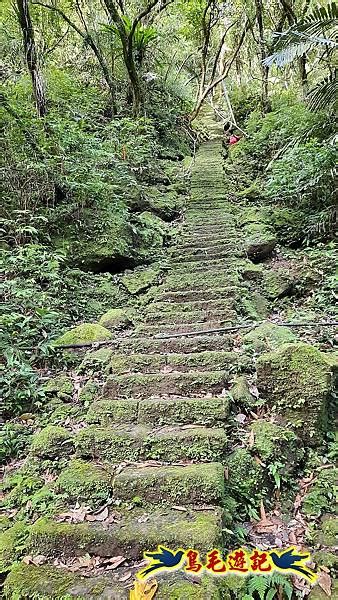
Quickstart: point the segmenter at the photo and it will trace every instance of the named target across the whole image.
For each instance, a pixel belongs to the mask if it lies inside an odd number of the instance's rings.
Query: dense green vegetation
[[[245,256],[234,254],[233,288],[244,278],[248,285],[235,307],[242,320],[274,319],[311,321],[334,320],[337,204],[335,195],[337,82],[336,53],[337,4],[307,0],[237,0],[231,4],[214,0],[52,0],[2,0],[0,8],[1,23],[0,104],[2,154],[3,239],[0,252],[4,271],[1,351],[4,420],[0,460],[6,465],[5,506],[11,518],[4,517],[5,538],[0,545],[0,573],[21,568],[16,561],[26,553],[27,525],[64,509],[66,498],[77,501],[69,459],[70,437],[87,421],[94,428],[118,408],[99,403],[86,413],[102,384],[103,376],[119,371],[107,349],[99,349],[95,357],[60,351],[54,341],[95,342],[106,334],[107,339],[144,325],[143,311],[153,299],[168,270],[168,250],[179,238],[179,229],[189,196],[189,182],[197,149],[212,135],[211,113],[218,124],[230,123],[241,141],[230,148],[224,140],[226,192],[216,183],[223,172],[215,173],[215,202],[225,199],[235,204],[238,232],[245,237]],[[311,491],[302,488],[302,505],[310,524],[306,540],[325,554],[322,564],[332,568],[331,543],[319,541],[325,527],[316,520],[332,512],[332,470],[325,467],[335,458],[331,407],[325,416],[330,425],[317,443],[297,439],[291,422],[274,425],[254,421],[251,448],[240,447],[247,432],[233,416],[238,407],[249,419],[269,417],[279,402],[267,405],[251,390],[257,390],[254,375],[247,387],[241,372],[253,375],[260,352],[275,351],[280,343],[300,341],[314,344],[319,376],[327,377],[325,352],[330,355],[334,344],[331,328],[312,331],[301,330],[299,340],[290,332],[258,331],[239,340],[250,359],[230,368],[231,379],[229,440],[232,450],[228,466],[242,466],[229,484],[227,535],[233,547],[245,541],[244,521],[259,520],[259,503],[291,514],[298,483],[317,472]],[[224,591],[224,599],[248,600],[305,597],[310,589],[293,589],[289,581],[277,575],[267,578],[251,578],[237,593],[235,585]],[[109,485],[104,476],[81,470],[91,445],[89,432],[89,448],[75,465],[77,476],[90,481],[83,497],[95,506],[107,502]],[[188,270],[170,291],[177,295],[196,280]],[[168,308],[160,301],[154,309],[152,325],[160,323]],[[271,370],[275,362],[287,373],[288,359],[271,353]],[[203,441],[191,446],[192,457],[204,451]],[[149,365],[140,352],[135,372]],[[315,407],[317,399],[305,380],[304,388]],[[205,354],[202,370],[218,358]],[[89,329],[67,331],[84,323],[96,323]],[[294,445],[294,467],[285,447]],[[178,359],[164,368],[181,371]],[[49,487],[62,472],[63,485]],[[131,506],[142,506],[142,499],[135,495]],[[8,592],[7,597],[17,600],[25,595]],[[205,272],[206,290],[214,276]],[[159,444],[158,453],[144,457],[154,460],[163,452]],[[279,505],[281,488],[289,493]],[[259,462],[269,465],[262,476]],[[163,368],[159,353],[152,359]],[[289,407],[279,406],[281,415]],[[29,461],[21,463],[29,450]]]

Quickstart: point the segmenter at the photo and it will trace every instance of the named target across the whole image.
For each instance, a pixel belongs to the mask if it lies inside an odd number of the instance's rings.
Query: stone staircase
[[[224,177],[220,130],[215,137],[201,145],[192,170],[191,193],[179,242],[172,252],[167,275],[153,302],[146,306],[144,320],[130,337],[121,337],[115,344],[102,396],[90,406],[86,417],[87,425],[73,436],[69,453],[74,455],[55,483],[58,490],[68,495],[68,502],[97,507],[107,491],[115,500],[109,511],[109,518],[102,522],[67,523],[44,517],[31,526],[27,544],[27,554],[46,556],[48,563],[41,566],[20,564],[13,570],[6,583],[7,595],[24,590],[25,597],[82,598],[128,599],[134,573],[144,551],[154,550],[160,543],[172,548],[195,548],[203,553],[222,546],[223,510],[225,483],[223,462],[227,451],[226,424],[229,412],[229,400],[226,393],[235,374],[251,368],[247,357],[233,350],[232,336],[203,333],[238,321],[245,285],[235,266],[243,255],[241,233],[236,227],[237,206],[226,200],[226,183]],[[209,577],[200,580],[183,578],[183,574],[176,574],[175,578],[162,576],[156,598],[209,599],[221,598],[216,581]],[[70,558],[87,554],[105,558],[126,556],[126,563],[102,576],[84,577],[59,567]],[[43,459],[49,450],[41,444],[30,450],[38,459]],[[198,332],[197,336],[185,337],[179,334]]]

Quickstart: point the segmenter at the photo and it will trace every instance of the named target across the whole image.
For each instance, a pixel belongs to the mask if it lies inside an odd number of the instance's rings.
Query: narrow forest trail
[[[61,597],[127,599],[144,550],[153,551],[160,543],[172,548],[197,548],[202,554],[224,546],[222,530],[229,517],[226,503],[227,485],[225,474],[225,460],[228,450],[229,397],[226,393],[237,374],[252,370],[252,358],[235,348],[235,335],[202,334],[204,330],[215,329],[240,320],[243,315],[242,299],[248,295],[248,286],[234,265],[245,258],[243,232],[237,224],[241,206],[227,200],[220,128],[216,124],[214,135],[200,147],[192,170],[191,191],[178,244],[172,251],[167,274],[154,299],[146,308],[144,320],[130,337],[121,337],[111,349],[95,350],[109,357],[111,374],[106,375],[102,397],[91,403],[86,418],[88,425],[76,432],[74,442],[76,455],[59,475],[58,489],[67,493],[70,507],[77,499],[81,505],[100,506],[100,496],[111,489],[114,502],[102,521],[71,523],[46,518],[38,521],[30,528],[27,555],[48,557],[48,563],[41,566],[20,564],[10,575],[7,585],[9,590],[21,590],[52,594],[56,599]],[[181,573],[161,579],[156,598],[206,599],[229,598],[225,589],[220,593],[215,579],[207,575],[196,585]],[[127,561],[104,575],[83,577],[60,567],[73,557],[85,555],[100,557],[125,557]],[[155,337],[161,334],[183,334],[189,332],[201,332],[191,337]],[[244,464],[238,464],[239,477],[249,475]]]

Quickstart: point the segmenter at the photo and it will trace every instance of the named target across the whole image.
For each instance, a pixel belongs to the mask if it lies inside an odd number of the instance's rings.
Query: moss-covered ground
[[[55,343],[60,367],[56,372],[42,370],[40,410],[21,414],[8,424],[4,436],[5,479],[0,541],[0,566],[5,579],[4,596],[8,600],[116,598],[126,600],[143,551],[155,550],[158,544],[199,550],[202,555],[216,547],[227,551],[243,545],[270,548],[304,543],[313,552],[315,564],[332,572],[336,564],[334,553],[336,526],[333,516],[335,470],[333,466],[333,398],[338,366],[332,347],[332,328],[280,327],[277,321],[322,321],[325,291],[317,307],[315,299],[321,284],[306,252],[282,248],[279,235],[280,207],[274,211],[249,200],[255,189],[230,193],[234,180],[231,157],[224,163],[218,124],[209,140],[200,146],[193,166],[185,216],[172,239],[177,241],[163,260],[163,240],[169,237],[167,221],[180,213],[176,187],[166,179],[166,194],[151,186],[144,197],[138,227],[152,233],[155,263],[121,273],[113,283],[132,301],[105,307],[94,322],[83,322],[64,332]],[[247,578],[187,577],[181,573],[175,577],[159,576],[156,598],[172,600],[250,600]],[[211,329],[226,328],[234,324],[244,326],[239,330],[207,333]],[[95,261],[99,263],[109,250],[100,243]],[[279,598],[290,588],[279,581]],[[60,346],[85,345],[62,353]],[[121,565],[113,569],[114,557],[121,557]],[[309,598],[322,598],[316,587]],[[151,244],[143,240],[144,254]],[[326,318],[333,316],[328,304]]]

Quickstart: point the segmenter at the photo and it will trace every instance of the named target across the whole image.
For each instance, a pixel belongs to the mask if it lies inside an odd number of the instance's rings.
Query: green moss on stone
[[[328,405],[331,392],[333,388],[333,368],[323,353],[308,344],[295,343],[283,345],[275,352],[261,355],[257,362],[257,385],[261,394],[267,401],[270,406],[276,407],[286,420],[288,419],[287,411],[294,417],[300,417],[303,422],[303,428],[299,432],[302,437],[310,443],[321,442],[323,433],[327,430],[328,412]]]
[[[102,315],[99,321],[99,325],[100,325],[107,329],[112,331],[116,330],[120,330],[128,326],[132,322],[124,309],[117,308],[113,308],[108,311]]]
[[[251,347],[258,353],[264,351],[274,350],[284,343],[291,343],[297,340],[297,339],[293,332],[289,329],[287,327],[279,326],[269,322],[265,322],[251,330],[251,331],[243,336],[243,341],[246,346]]]
[[[304,452],[298,439],[294,432],[284,427],[271,422],[260,419],[252,422],[251,428],[254,433],[254,443],[253,450],[258,453],[259,457],[268,464],[276,461],[284,463],[285,468],[292,469],[296,468],[299,461],[303,456]]]
[[[336,517],[330,516],[325,516],[319,530],[315,536],[315,543],[324,546],[328,547],[332,547],[336,546],[337,542],[338,530],[338,521]]]
[[[217,584],[209,577],[204,577],[204,578],[193,583],[186,581],[174,581],[161,583],[159,588],[158,597],[161,600],[219,600],[221,597]]]
[[[91,405],[86,416],[86,421],[89,423],[98,423],[102,425],[107,425],[111,423],[120,424],[136,423],[138,418],[138,411],[139,401],[130,399],[128,400],[107,400],[103,399],[95,402]]]
[[[249,258],[255,260],[261,260],[270,256],[276,246],[277,240],[274,232],[271,227],[268,226],[263,223],[257,223],[254,222],[245,224],[243,231],[245,242],[244,244],[245,250]]]
[[[72,397],[73,391],[73,383],[70,377],[64,375],[60,375],[50,380],[43,386],[43,389],[46,394],[50,394],[55,395],[61,399],[68,399]]]
[[[264,272],[262,284],[263,293],[270,299],[272,300],[283,297],[291,292],[295,284],[296,280],[294,275],[288,269],[282,268],[277,269],[265,270]]]
[[[75,441],[76,452],[78,456],[86,458],[96,458],[105,459],[114,462],[120,462],[124,460],[129,460],[134,461],[138,459],[141,453],[142,445],[147,430],[143,428],[130,428],[122,427],[118,430],[111,428],[102,428],[91,426],[77,433]]]
[[[73,447],[72,436],[70,432],[64,428],[59,426],[49,425],[34,435],[30,449],[31,453],[42,458],[53,458],[67,456],[73,452]]]
[[[211,460],[221,461],[224,457],[227,441],[227,437],[223,429],[211,429],[201,428],[183,430],[170,428],[167,431],[163,430],[148,437],[145,441],[145,457],[160,460],[168,460],[173,461],[187,459],[185,458],[202,461]]]
[[[259,465],[251,455],[249,451],[243,448],[236,449],[227,459],[226,463],[228,471],[228,478],[225,487],[226,492],[236,500],[243,505],[254,505],[257,509],[261,500],[267,492],[264,475],[264,471],[261,465]]]
[[[327,600],[328,596],[324,590],[318,585],[316,585],[311,591],[307,598],[307,600]],[[337,600],[338,596],[338,580],[333,580],[332,582],[331,599],[333,600]]]
[[[103,347],[97,350],[91,351],[86,353],[83,360],[80,365],[78,369],[78,373],[83,373],[89,375],[101,372],[105,372],[109,370],[109,363],[112,356],[114,352],[109,348],[105,348]]]
[[[86,462],[81,460],[74,460],[69,463],[67,468],[63,470],[55,483],[55,487],[58,492],[66,495],[71,502],[75,502],[84,503],[92,507],[96,507],[106,502],[112,492],[112,477],[107,471],[101,467]]]
[[[90,323],[84,323],[66,332],[54,342],[54,346],[59,346],[85,343],[103,341],[112,339],[112,333],[107,329],[100,324]]]
[[[139,469],[126,469],[114,479],[114,493],[117,498],[124,500],[131,500],[136,496],[145,502],[184,504],[221,504],[224,496],[224,470],[221,464],[217,463],[201,465],[188,465],[184,467],[167,467],[159,468],[155,467]]]
[[[236,377],[233,385],[230,389],[230,395],[237,406],[240,405],[244,406],[251,407],[255,405],[257,400],[250,392],[249,385],[247,379],[244,375],[241,375]]]
[[[227,419],[229,412],[229,398],[200,398],[160,400],[154,399],[144,400],[139,403],[139,415],[138,419],[139,423],[157,425],[157,426],[177,424],[183,425],[193,423],[201,425],[214,425],[223,423]]]
[[[90,406],[90,405],[97,397],[99,393],[99,387],[97,383],[94,381],[90,380],[86,382],[86,383],[81,389],[79,393],[79,400],[85,407]]]
[[[147,290],[150,286],[155,285],[158,281],[160,270],[159,268],[149,268],[147,269],[135,269],[132,273],[124,275],[121,280],[122,283],[131,295],[136,295]]]
[[[8,569],[12,563],[20,557],[24,550],[24,546],[27,535],[27,528],[25,524],[21,522],[17,522],[16,524],[2,532],[0,535],[0,574]]]

